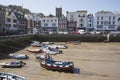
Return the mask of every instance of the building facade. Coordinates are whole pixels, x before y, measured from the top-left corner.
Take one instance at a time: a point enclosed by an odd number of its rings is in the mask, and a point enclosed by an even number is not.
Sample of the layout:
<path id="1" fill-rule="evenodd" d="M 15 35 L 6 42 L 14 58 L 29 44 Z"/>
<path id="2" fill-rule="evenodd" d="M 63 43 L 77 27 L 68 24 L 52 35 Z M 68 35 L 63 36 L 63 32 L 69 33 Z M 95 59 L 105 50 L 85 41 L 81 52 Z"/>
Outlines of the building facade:
<path id="1" fill-rule="evenodd" d="M 75 31 L 82 30 L 86 30 L 87 18 L 87 11 L 85 10 L 80 10 L 82 11 L 72 12 L 68 12 L 67 10 L 66 16 L 67 14 L 67 18 L 68 24 L 67 22 L 68 26 L 67 24 L 68 30 L 69 31 Z"/>
<path id="2" fill-rule="evenodd" d="M 5 19 L 6 25 L 9 29 L 9 33 L 21 34 L 22 33 L 27 33 L 27 19 L 25 18 L 23 13 L 15 11 L 11 10 L 13 11 L 6 11 L 6 14 Z"/>
<path id="3" fill-rule="evenodd" d="M 27 20 L 27 30 L 29 34 L 31 34 L 33 29 L 33 18 L 31 14 L 26 14 L 25 17 Z"/>
<path id="4" fill-rule="evenodd" d="M 88 14 L 87 17 L 87 23 L 86 32 L 89 32 L 94 31 L 94 18 L 93 14 Z"/>
<path id="5" fill-rule="evenodd" d="M 0 35 L 2 35 L 7 32 L 5 22 L 5 9 L 1 4 L 0 7 Z"/>
<path id="6" fill-rule="evenodd" d="M 106 32 L 112 31 L 116 31 L 118 27 L 118 14 L 110 11 L 100 11 L 96 13 L 95 14 L 94 21 L 94 25 L 95 31 L 101 31 L 103 32 L 106 31 L 104 32 L 108 31 Z"/>
<path id="7" fill-rule="evenodd" d="M 119 14 L 118 21 L 118 31 L 120 31 L 120 16 Z"/>
<path id="8" fill-rule="evenodd" d="M 87 11 L 85 10 L 79 10 L 81 11 L 77 11 L 76 15 L 77 19 L 77 30 L 85 30 L 86 32 L 87 22 Z"/>
<path id="9" fill-rule="evenodd" d="M 43 30 L 43 31 L 48 32 L 57 32 L 58 30 L 58 18 L 56 17 L 48 17 L 50 16 L 41 18 L 41 26 Z"/>
<path id="10" fill-rule="evenodd" d="M 72 32 L 76 31 L 77 26 L 75 25 L 77 25 L 77 21 L 76 12 L 68 12 L 67 10 L 66 14 L 67 20 L 67 28 L 69 33 L 74 33 Z"/>
<path id="11" fill-rule="evenodd" d="M 58 31 L 63 32 L 67 32 L 67 20 L 65 16 L 63 15 L 62 15 L 59 20 L 58 23 Z"/>

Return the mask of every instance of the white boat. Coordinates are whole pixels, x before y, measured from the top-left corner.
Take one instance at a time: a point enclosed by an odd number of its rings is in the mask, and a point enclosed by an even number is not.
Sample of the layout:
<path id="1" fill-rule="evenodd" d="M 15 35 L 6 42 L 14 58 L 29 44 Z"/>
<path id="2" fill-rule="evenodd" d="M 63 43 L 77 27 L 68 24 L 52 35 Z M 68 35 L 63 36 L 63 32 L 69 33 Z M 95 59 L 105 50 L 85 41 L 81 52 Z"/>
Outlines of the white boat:
<path id="1" fill-rule="evenodd" d="M 62 52 L 62 51 L 50 46 L 44 46 L 41 48 L 45 53 L 49 54 L 53 54 L 53 55 L 57 54 L 61 54 Z"/>
<path id="2" fill-rule="evenodd" d="M 18 61 L 13 61 L 15 62 L 6 62 L 0 63 L 0 65 L 4 68 L 21 68 L 27 64 L 22 61 L 16 62 Z"/>
<path id="3" fill-rule="evenodd" d="M 14 74 L 5 72 L 0 72 L 0 80 L 27 80 L 25 77 Z"/>
<path id="4" fill-rule="evenodd" d="M 11 58 L 20 59 L 28 59 L 29 57 L 25 54 L 9 54 L 10 59 Z"/>

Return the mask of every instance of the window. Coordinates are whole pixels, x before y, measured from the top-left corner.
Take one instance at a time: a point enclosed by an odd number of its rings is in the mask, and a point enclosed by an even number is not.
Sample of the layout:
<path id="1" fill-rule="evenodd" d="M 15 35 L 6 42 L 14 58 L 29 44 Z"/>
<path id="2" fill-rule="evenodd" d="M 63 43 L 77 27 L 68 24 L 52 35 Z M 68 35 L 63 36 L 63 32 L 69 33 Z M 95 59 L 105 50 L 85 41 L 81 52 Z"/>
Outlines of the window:
<path id="1" fill-rule="evenodd" d="M 18 20 L 13 20 L 13 23 L 16 23 L 17 21 Z"/>
<path id="2" fill-rule="evenodd" d="M 44 26 L 47 27 L 48 25 L 48 23 L 45 23 Z"/>
<path id="3" fill-rule="evenodd" d="M 42 21 L 45 22 L 45 20 Z"/>
<path id="4" fill-rule="evenodd" d="M 80 22 L 83 22 L 83 19 L 80 19 Z"/>
<path id="5" fill-rule="evenodd" d="M 115 21 L 113 21 L 113 25 L 115 25 Z"/>
<path id="6" fill-rule="evenodd" d="M 97 17 L 97 20 L 99 20 L 99 17 Z"/>
<path id="7" fill-rule="evenodd" d="M 56 26 L 56 23 L 52 23 L 52 26 Z"/>
<path id="8" fill-rule="evenodd" d="M 107 21 L 104 21 L 104 25 L 107 25 Z"/>
<path id="9" fill-rule="evenodd" d="M 57 22 L 56 18 L 55 21 L 56 22 Z"/>
<path id="10" fill-rule="evenodd" d="M 98 24 L 97 28 L 103 28 L 103 26 L 99 25 Z"/>
<path id="11" fill-rule="evenodd" d="M 101 20 L 103 20 L 103 17 L 101 17 Z"/>
<path id="12" fill-rule="evenodd" d="M 111 20 L 111 16 L 109 16 L 109 20 Z"/>
<path id="13" fill-rule="evenodd" d="M 80 24 L 80 27 L 83 27 L 83 24 Z"/>
<path id="14" fill-rule="evenodd" d="M 99 22 L 97 22 L 97 25 L 99 25 Z"/>
<path id="15" fill-rule="evenodd" d="M 89 28 L 90 27 L 93 25 L 89 24 Z"/>
<path id="16" fill-rule="evenodd" d="M 115 20 L 115 16 L 113 16 L 113 20 Z"/>
<path id="17" fill-rule="evenodd" d="M 50 21 L 53 22 L 53 20 Z"/>
<path id="18" fill-rule="evenodd" d="M 111 24 L 110 20 L 109 22 L 109 26 Z"/>
<path id="19" fill-rule="evenodd" d="M 101 25 L 103 25 L 103 22 L 101 22 Z"/>
<path id="20" fill-rule="evenodd" d="M 49 20 L 46 21 L 49 22 Z"/>
<path id="21" fill-rule="evenodd" d="M 80 14 L 78 14 L 78 17 L 80 17 Z"/>
<path id="22" fill-rule="evenodd" d="M 7 22 L 11 22 L 11 19 L 9 18 L 7 18 Z"/>
<path id="23" fill-rule="evenodd" d="M 85 17 L 85 14 L 83 14 L 83 17 Z"/>
<path id="24" fill-rule="evenodd" d="M 90 18 L 89 22 L 92 22 Z"/>

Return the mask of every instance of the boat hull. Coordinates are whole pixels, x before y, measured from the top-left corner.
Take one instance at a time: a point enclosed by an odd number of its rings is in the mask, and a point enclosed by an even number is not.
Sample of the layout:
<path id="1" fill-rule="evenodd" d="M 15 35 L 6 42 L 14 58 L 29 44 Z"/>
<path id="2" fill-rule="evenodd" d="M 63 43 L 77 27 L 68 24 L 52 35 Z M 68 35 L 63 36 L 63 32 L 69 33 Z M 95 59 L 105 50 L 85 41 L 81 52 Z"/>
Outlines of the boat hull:
<path id="1" fill-rule="evenodd" d="M 2 65 L 3 68 L 22 68 L 22 65 Z"/>
<path id="2" fill-rule="evenodd" d="M 50 64 L 42 62 L 40 62 L 41 67 L 48 69 L 47 70 L 60 71 L 69 72 L 73 71 L 74 67 L 73 63 L 72 62 L 69 64 L 73 64 L 68 66 L 67 65 L 65 66 L 58 65 Z"/>

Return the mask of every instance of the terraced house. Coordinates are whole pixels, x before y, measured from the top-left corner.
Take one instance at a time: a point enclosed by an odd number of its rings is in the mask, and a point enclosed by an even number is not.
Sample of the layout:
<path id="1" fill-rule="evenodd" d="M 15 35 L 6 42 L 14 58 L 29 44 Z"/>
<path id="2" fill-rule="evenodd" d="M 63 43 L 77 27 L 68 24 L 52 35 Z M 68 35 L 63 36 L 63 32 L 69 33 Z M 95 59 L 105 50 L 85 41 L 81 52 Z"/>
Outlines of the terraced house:
<path id="1" fill-rule="evenodd" d="M 7 19 L 5 19 L 7 27 L 9 28 L 9 33 L 22 34 L 27 32 L 27 22 L 26 18 L 25 18 L 23 13 L 18 11 L 8 10 L 7 9 L 6 14 L 5 18 Z"/>
<path id="2" fill-rule="evenodd" d="M 94 20 L 94 25 L 95 31 L 103 31 L 101 32 L 109 31 L 107 32 L 112 31 L 117 31 L 118 27 L 118 16 L 119 14 L 114 12 L 108 11 L 97 11 L 99 12 L 95 13 Z"/>
<path id="3" fill-rule="evenodd" d="M 68 22 L 67 25 L 69 33 L 71 31 L 86 30 L 87 18 L 87 11 L 85 10 L 78 10 L 80 11 L 72 12 L 68 12 L 68 10 L 66 14 L 67 16 L 67 20 Z"/>
<path id="4" fill-rule="evenodd" d="M 58 18 L 54 16 L 48 16 L 41 18 L 41 27 L 42 27 L 44 31 L 49 32 L 57 32 L 58 30 Z"/>

